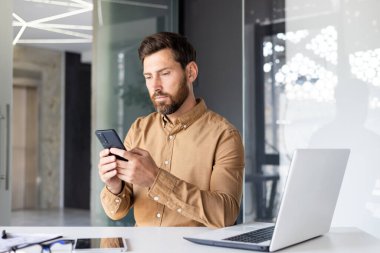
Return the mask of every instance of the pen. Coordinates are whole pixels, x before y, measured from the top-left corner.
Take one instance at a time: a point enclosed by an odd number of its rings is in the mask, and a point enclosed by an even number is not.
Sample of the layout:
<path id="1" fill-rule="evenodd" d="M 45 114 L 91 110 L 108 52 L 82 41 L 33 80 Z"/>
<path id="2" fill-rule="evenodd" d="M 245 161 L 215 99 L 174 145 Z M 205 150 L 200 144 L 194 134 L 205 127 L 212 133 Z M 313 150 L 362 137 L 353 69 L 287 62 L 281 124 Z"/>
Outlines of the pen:
<path id="1" fill-rule="evenodd" d="M 7 239 L 7 234 L 5 230 L 3 230 L 2 233 L 2 237 L 1 238 L 3 239 Z"/>

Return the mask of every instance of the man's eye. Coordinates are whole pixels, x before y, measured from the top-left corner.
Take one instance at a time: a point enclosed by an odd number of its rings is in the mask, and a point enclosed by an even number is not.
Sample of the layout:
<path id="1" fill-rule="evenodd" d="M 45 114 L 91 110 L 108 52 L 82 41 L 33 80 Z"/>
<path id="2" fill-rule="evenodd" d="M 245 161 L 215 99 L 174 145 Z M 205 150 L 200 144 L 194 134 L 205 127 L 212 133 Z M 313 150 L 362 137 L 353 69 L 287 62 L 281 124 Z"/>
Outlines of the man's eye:
<path id="1" fill-rule="evenodd" d="M 163 72 L 162 75 L 169 75 L 171 73 L 169 72 Z"/>
<path id="2" fill-rule="evenodd" d="M 146 80 L 151 79 L 151 76 L 144 76 Z"/>

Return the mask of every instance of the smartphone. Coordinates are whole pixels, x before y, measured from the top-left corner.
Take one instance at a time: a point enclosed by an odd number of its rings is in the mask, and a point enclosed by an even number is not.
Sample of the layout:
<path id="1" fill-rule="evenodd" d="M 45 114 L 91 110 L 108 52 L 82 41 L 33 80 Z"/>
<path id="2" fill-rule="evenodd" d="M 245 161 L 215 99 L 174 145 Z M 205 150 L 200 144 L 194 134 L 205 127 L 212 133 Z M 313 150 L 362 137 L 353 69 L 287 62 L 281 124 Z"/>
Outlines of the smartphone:
<path id="1" fill-rule="evenodd" d="M 123 143 L 117 133 L 114 129 L 106 129 L 104 130 L 96 130 L 95 133 L 102 145 L 105 149 L 116 148 L 126 150 L 126 149 Z M 128 160 L 122 157 L 115 155 L 117 159 L 128 161 Z"/>
<path id="2" fill-rule="evenodd" d="M 127 251 L 127 245 L 124 238 L 118 237 L 113 237 L 109 238 L 77 238 L 74 247 L 74 252 L 87 252 L 91 251 L 102 252 L 123 252 Z"/>

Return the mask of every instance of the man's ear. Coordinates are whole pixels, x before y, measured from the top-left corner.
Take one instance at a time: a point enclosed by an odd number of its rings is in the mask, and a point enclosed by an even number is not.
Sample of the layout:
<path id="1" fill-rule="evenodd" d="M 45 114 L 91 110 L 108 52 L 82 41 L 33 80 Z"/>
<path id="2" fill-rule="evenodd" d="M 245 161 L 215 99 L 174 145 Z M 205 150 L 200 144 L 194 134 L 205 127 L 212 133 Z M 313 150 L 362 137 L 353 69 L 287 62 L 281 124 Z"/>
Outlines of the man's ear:
<path id="1" fill-rule="evenodd" d="M 196 80 L 198 73 L 198 68 L 197 64 L 193 61 L 191 61 L 191 62 L 187 64 L 186 69 L 187 80 L 191 83 L 192 83 Z"/>

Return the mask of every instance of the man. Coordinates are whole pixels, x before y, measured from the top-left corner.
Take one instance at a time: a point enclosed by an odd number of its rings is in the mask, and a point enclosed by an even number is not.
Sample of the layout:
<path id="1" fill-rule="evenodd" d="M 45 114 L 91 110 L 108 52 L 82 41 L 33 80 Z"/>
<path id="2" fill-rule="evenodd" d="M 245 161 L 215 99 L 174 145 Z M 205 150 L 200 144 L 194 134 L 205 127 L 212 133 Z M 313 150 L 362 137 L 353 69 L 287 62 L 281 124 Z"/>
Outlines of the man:
<path id="1" fill-rule="evenodd" d="M 100 151 L 99 174 L 105 186 L 101 193 L 101 199 L 104 210 L 109 217 L 116 220 L 124 217 L 133 205 L 136 226 L 198 226 L 221 227 L 233 225 L 238 216 L 242 192 L 242 183 L 244 163 L 243 147 L 239 133 L 226 119 L 207 109 L 205 102 L 201 99 L 195 99 L 193 84 L 198 74 L 198 67 L 196 63 L 196 52 L 187 39 L 175 33 L 163 32 L 144 38 L 139 48 L 139 56 L 142 63 L 147 88 L 153 104 L 157 111 L 145 117 L 138 118 L 132 125 L 124 141 L 127 151 L 113 148 Z M 114 155 L 122 156 L 129 161 L 117 160 Z"/>

